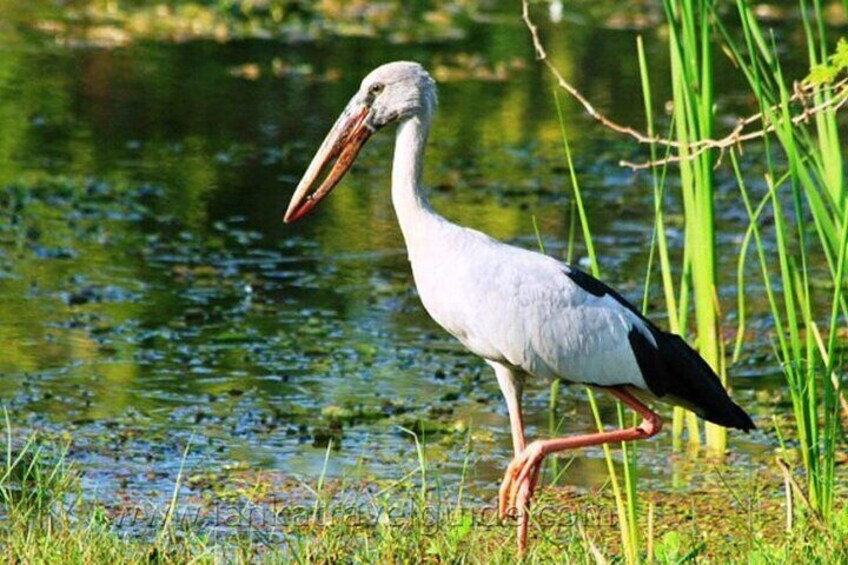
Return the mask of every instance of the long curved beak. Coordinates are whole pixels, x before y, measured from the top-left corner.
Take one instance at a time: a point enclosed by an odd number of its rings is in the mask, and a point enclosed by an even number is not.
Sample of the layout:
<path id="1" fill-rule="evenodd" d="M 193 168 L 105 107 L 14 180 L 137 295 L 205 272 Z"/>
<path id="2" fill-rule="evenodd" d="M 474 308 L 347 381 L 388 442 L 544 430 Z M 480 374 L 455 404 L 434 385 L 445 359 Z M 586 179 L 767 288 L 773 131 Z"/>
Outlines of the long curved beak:
<path id="1" fill-rule="evenodd" d="M 296 189 L 284 217 L 284 222 L 291 223 L 301 218 L 317 205 L 340 181 L 350 168 L 362 147 L 375 130 L 365 122 L 370 108 L 354 99 L 343 112 L 321 145 Z M 332 163 L 332 167 L 319 185 L 318 182 L 322 174 Z M 313 189 L 317 183 L 318 187 Z"/>

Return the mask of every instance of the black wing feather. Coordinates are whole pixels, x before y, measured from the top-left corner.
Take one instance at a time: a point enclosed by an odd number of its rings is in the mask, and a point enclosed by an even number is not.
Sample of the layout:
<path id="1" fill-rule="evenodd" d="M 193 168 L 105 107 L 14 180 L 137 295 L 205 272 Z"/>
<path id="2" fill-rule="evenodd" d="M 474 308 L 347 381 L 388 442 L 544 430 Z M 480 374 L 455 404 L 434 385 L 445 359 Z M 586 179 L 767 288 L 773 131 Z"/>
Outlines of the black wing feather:
<path id="1" fill-rule="evenodd" d="M 704 419 L 722 426 L 736 428 L 747 431 L 755 427 L 749 415 L 731 399 L 722 385 L 719 378 L 705 360 L 679 336 L 659 329 L 639 312 L 635 307 L 618 293 L 599 280 L 584 272 L 569 266 L 564 273 L 583 290 L 597 297 L 608 295 L 639 318 L 650 333 L 656 345 L 652 343 L 640 328 L 633 327 L 629 333 L 628 338 L 640 370 L 651 393 L 660 398 L 670 396 L 694 411 Z"/>

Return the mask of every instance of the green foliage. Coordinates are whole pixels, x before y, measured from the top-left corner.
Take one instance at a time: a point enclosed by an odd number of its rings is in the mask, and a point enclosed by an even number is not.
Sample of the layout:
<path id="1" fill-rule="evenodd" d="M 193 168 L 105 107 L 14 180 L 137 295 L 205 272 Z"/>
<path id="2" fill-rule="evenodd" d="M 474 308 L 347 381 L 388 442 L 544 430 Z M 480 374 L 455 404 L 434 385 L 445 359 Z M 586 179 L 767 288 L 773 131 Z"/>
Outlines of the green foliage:
<path id="1" fill-rule="evenodd" d="M 677 318 L 673 325 L 682 335 L 686 333 L 690 300 L 693 308 L 698 351 L 726 385 L 724 354 L 719 331 L 719 305 L 717 301 L 717 278 L 715 208 L 715 149 L 701 149 L 699 142 L 713 138 L 715 115 L 713 53 L 714 31 L 713 4 L 712 0 L 694 0 L 678 1 L 666 0 L 664 6 L 669 29 L 669 53 L 673 102 L 673 131 L 679 154 L 680 193 L 684 211 L 685 250 L 678 289 L 679 295 L 676 305 L 667 301 L 673 284 L 666 282 L 666 297 L 670 314 L 676 310 Z M 724 454 L 727 442 L 726 429 L 706 422 L 706 446 L 714 454 Z M 692 413 L 685 413 L 690 445 L 700 445 L 698 421 Z M 676 408 L 673 425 L 674 436 L 678 438 L 683 428 L 684 411 Z M 657 226 L 660 244 L 664 228 L 659 217 Z M 655 179 L 655 198 L 663 192 Z M 667 260 L 661 267 L 668 269 Z M 663 279 L 671 279 L 666 272 Z"/>
<path id="2" fill-rule="evenodd" d="M 514 523 L 494 520 L 491 514 L 463 504 L 461 496 L 450 502 L 438 488 L 429 488 L 442 479 L 426 468 L 423 445 L 419 444 L 422 459 L 413 463 L 406 477 L 386 485 L 376 484 L 364 489 L 359 482 L 330 485 L 323 475 L 308 489 L 314 499 L 314 511 L 303 523 L 275 525 L 280 530 L 234 528 L 220 536 L 212 536 L 193 520 L 174 521 L 162 536 L 126 531 L 105 506 L 84 498 L 75 472 L 62 462 L 65 450 L 32 434 L 18 445 L 12 425 L 7 421 L 4 475 L 0 480 L 0 492 L 9 492 L 28 482 L 28 491 L 49 504 L 4 504 L 0 532 L 0 559 L 10 563 L 253 563 L 359 563 L 384 562 L 515 563 Z M 829 531 L 812 524 L 796 533 L 784 536 L 779 525 L 784 510 L 778 504 L 752 505 L 748 512 L 714 512 L 716 507 L 733 507 L 735 499 L 758 500 L 757 492 L 738 487 L 708 493 L 669 495 L 655 502 L 660 514 L 652 520 L 659 533 L 653 543 L 653 563 L 723 562 L 734 563 L 815 562 L 842 563 L 848 556 L 848 507 L 842 507 Z M 532 543 L 523 563 L 622 561 L 622 552 L 616 540 L 616 524 L 596 517 L 615 514 L 615 503 L 608 490 L 581 495 L 543 492 L 536 506 L 547 510 L 531 517 Z M 365 514 L 340 515 L 332 500 L 357 500 L 365 496 Z M 780 477 L 763 475 L 751 487 L 771 491 L 780 487 Z M 8 462 L 27 461 L 30 471 L 17 472 Z M 638 515 L 641 528 L 647 517 Z M 645 561 L 645 551 L 634 557 Z"/>
<path id="3" fill-rule="evenodd" d="M 684 543 L 679 532 L 675 531 L 668 532 L 660 539 L 655 548 L 655 557 L 658 562 L 663 563 L 679 563 L 684 552 Z"/>
<path id="4" fill-rule="evenodd" d="M 408 42 L 452 37 L 477 9 L 477 2 L 411 3 L 397 0 L 380 2 L 352 2 L 341 0 L 325 0 L 321 2 L 294 0 L 235 0 L 123 1 L 79 0 L 62 7 L 62 18 L 70 22 L 84 19 L 92 28 L 100 31 L 96 43 L 103 45 L 121 45 L 138 40 L 183 41 L 190 39 L 213 39 L 219 42 L 250 38 L 273 38 L 300 41 L 307 38 L 342 36 L 387 35 L 397 42 Z M 82 41 L 91 40 L 76 26 L 61 26 L 60 33 L 64 36 L 75 36 Z M 432 23 L 424 16 L 429 13 L 439 13 L 438 23 Z"/>
<path id="5" fill-rule="evenodd" d="M 834 53 L 827 58 L 826 63 L 816 64 L 812 66 L 809 74 L 803 81 L 814 86 L 821 86 L 833 83 L 838 78 L 848 69 L 848 40 L 844 37 L 839 39 L 835 49 Z"/>
<path id="6" fill-rule="evenodd" d="M 834 54 L 829 59 L 832 65 L 840 71 L 848 69 L 848 41 L 844 37 L 839 39 Z"/>
<path id="7" fill-rule="evenodd" d="M 848 313 L 844 297 L 845 263 L 848 246 L 848 207 L 841 149 L 835 111 L 831 107 L 815 115 L 815 131 L 805 122 L 795 124 L 791 111 L 790 94 L 778 60 L 747 4 L 740 0 L 737 4 L 744 28 L 746 44 L 744 57 L 725 31 L 725 37 L 735 53 L 758 100 L 765 124 L 771 124 L 784 164 L 769 154 L 765 181 L 768 191 L 763 202 L 755 209 L 750 197 L 750 190 L 733 152 L 731 158 L 750 222 L 766 292 L 775 326 L 775 351 L 785 374 L 790 393 L 805 474 L 809 507 L 800 506 L 798 510 L 828 524 L 833 520 L 835 484 L 835 455 L 843 438 L 838 410 L 838 399 L 842 386 L 835 370 L 841 353 L 836 336 Z M 821 61 L 828 59 L 823 47 L 826 43 L 822 22 L 818 3 L 813 8 L 814 21 L 810 20 L 807 7 L 802 11 L 811 69 L 822 68 Z M 827 263 L 829 301 L 821 300 L 818 285 L 811 280 L 809 265 L 817 259 Z M 774 220 L 773 242 L 766 242 L 760 220 L 763 206 L 769 206 Z M 836 95 L 828 89 L 817 89 L 812 93 L 818 106 L 825 107 Z M 840 62 L 848 47 L 843 39 L 837 50 Z M 773 150 L 770 136 L 766 141 L 768 151 Z"/>
<path id="8" fill-rule="evenodd" d="M 805 80 L 806 81 L 814 85 L 819 86 L 831 83 L 837 78 L 839 71 L 835 66 L 825 64 L 821 64 L 813 67 Z"/>

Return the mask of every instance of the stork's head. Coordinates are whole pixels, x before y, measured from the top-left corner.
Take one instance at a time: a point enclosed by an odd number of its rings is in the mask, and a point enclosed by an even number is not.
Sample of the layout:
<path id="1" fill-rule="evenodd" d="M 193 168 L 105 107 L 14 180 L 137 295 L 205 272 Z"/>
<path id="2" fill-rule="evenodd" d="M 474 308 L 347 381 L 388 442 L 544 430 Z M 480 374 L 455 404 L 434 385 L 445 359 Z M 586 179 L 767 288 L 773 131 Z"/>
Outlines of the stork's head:
<path id="1" fill-rule="evenodd" d="M 389 124 L 414 118 L 429 121 L 435 109 L 437 97 L 435 83 L 428 73 L 416 62 L 392 62 L 379 67 L 365 77 L 357 93 L 353 96 L 318 150 L 294 193 L 284 218 L 287 223 L 297 220 L 318 204 L 339 182 L 351 166 L 361 148 L 372 134 Z"/>

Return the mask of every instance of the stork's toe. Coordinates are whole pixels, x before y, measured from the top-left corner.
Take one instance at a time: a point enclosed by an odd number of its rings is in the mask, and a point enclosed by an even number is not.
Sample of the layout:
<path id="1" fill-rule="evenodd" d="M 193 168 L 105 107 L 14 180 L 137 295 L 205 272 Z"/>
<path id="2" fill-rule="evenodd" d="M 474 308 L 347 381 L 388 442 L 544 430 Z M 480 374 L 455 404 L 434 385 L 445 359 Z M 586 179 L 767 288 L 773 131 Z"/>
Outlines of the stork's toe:
<path id="1" fill-rule="evenodd" d="M 506 518 L 508 513 L 514 512 L 514 507 L 511 503 L 511 495 L 514 482 L 520 470 L 523 460 L 519 454 L 511 462 L 505 472 L 499 491 L 498 506 L 500 519 Z"/>
<path id="2" fill-rule="evenodd" d="M 520 462 L 514 471 L 514 477 L 512 480 L 508 497 L 508 507 L 513 508 L 517 508 L 520 512 L 523 508 L 519 495 L 522 485 L 527 485 L 528 491 L 526 498 L 526 503 L 531 498 L 538 478 L 544 456 L 544 453 L 541 442 L 535 441 L 528 445 L 519 457 Z"/>
<path id="3" fill-rule="evenodd" d="M 519 554 L 523 555 L 527 545 L 530 511 L 530 503 L 540 476 L 544 454 L 539 443 L 532 443 L 523 452 L 514 458 L 507 469 L 499 491 L 499 514 L 502 519 L 514 516 L 517 520 L 517 537 Z"/>

